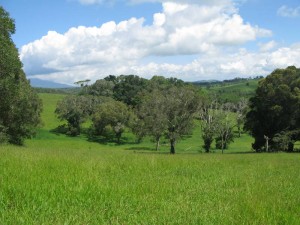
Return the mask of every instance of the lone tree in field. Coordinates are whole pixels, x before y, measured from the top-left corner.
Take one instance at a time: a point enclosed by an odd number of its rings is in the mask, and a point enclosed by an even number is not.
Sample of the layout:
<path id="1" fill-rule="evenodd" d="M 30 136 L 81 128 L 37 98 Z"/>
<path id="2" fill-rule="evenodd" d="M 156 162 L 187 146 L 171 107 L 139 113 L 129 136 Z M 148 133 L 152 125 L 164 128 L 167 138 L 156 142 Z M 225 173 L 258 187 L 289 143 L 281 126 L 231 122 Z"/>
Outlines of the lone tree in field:
<path id="1" fill-rule="evenodd" d="M 197 111 L 199 107 L 200 97 L 196 90 L 189 86 L 181 86 L 169 85 L 164 88 L 159 86 L 157 87 L 162 89 L 153 90 L 142 98 L 142 102 L 139 106 L 138 117 L 141 122 L 140 131 L 155 138 L 157 145 L 157 150 L 158 148 L 160 139 L 163 134 L 170 140 L 170 153 L 175 155 L 175 147 L 177 140 L 186 135 L 191 134 L 194 123 L 194 115 Z"/>
<path id="2" fill-rule="evenodd" d="M 175 155 L 175 149 L 176 141 L 185 135 L 191 134 L 194 123 L 194 114 L 198 111 L 200 104 L 201 99 L 198 93 L 193 89 L 189 87 L 173 87 L 165 92 L 165 103 L 164 101 L 165 109 L 165 113 L 167 120 L 167 137 L 170 142 L 170 153 Z"/>
<path id="3" fill-rule="evenodd" d="M 15 25 L 14 20 L 10 18 L 9 14 L 0 5 L 0 142 L 8 141 L 10 143 L 21 145 L 25 138 L 30 138 L 35 134 L 36 128 L 40 122 L 40 115 L 42 104 L 37 95 L 31 87 L 22 69 L 22 64 L 19 58 L 17 50 L 10 36 L 15 33 Z"/>
<path id="4" fill-rule="evenodd" d="M 233 134 L 233 128 L 236 126 L 234 118 L 231 111 L 231 104 L 227 104 L 221 105 L 215 100 L 208 103 L 203 104 L 200 110 L 201 127 L 202 133 L 202 138 L 204 142 L 203 147 L 207 153 L 210 151 L 211 145 L 215 138 L 216 144 L 216 148 L 221 149 L 223 154 L 224 149 L 227 149 L 230 142 L 232 142 L 234 137 Z"/>
<path id="5" fill-rule="evenodd" d="M 166 132 L 168 125 L 168 121 L 166 111 L 166 96 L 163 95 L 163 92 L 154 89 L 151 93 L 149 93 L 142 98 L 142 102 L 139 106 L 137 112 L 138 122 L 134 130 L 137 135 L 142 134 L 143 136 L 147 135 L 152 136 L 156 143 L 156 150 L 160 149 L 159 148 L 160 140 Z"/>
<path id="6" fill-rule="evenodd" d="M 226 105 L 222 105 L 217 109 L 216 122 L 216 130 L 215 128 L 216 136 L 215 140 L 216 142 L 216 148 L 222 150 L 222 155 L 225 149 L 227 149 L 229 144 L 233 141 L 234 137 L 234 135 L 233 130 L 236 125 L 236 122 L 235 115 L 232 113 L 230 108 L 226 107 Z"/>
<path id="7" fill-rule="evenodd" d="M 204 142 L 203 148 L 204 148 L 206 153 L 209 153 L 210 151 L 211 145 L 214 139 L 216 131 L 216 111 L 217 103 L 216 101 L 212 101 L 210 102 L 204 102 L 204 103 L 201 108 L 200 111 L 199 115 L 201 120 L 201 128 L 202 138 Z"/>
<path id="8" fill-rule="evenodd" d="M 300 140 L 300 70 L 293 66 L 291 66 L 284 69 L 277 69 L 264 79 L 260 81 L 254 97 L 250 98 L 249 111 L 246 116 L 245 129 L 250 132 L 255 139 L 255 141 L 252 146 L 256 151 L 266 151 L 266 141 L 264 137 L 268 137 L 268 148 L 271 150 L 275 150 L 278 145 L 280 140 L 284 140 L 286 147 L 282 148 L 282 150 L 293 151 L 295 141 Z"/>

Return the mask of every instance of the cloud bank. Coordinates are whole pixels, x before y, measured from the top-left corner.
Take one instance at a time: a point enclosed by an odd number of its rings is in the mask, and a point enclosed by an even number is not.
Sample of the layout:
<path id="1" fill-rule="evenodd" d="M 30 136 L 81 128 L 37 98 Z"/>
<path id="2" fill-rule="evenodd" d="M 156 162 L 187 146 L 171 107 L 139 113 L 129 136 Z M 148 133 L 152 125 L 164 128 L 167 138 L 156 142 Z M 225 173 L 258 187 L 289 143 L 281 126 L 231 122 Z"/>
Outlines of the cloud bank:
<path id="1" fill-rule="evenodd" d="M 20 51 L 20 55 L 25 71 L 29 77 L 36 77 L 70 84 L 78 80 L 87 79 L 96 80 L 111 74 L 134 74 L 149 78 L 154 75 L 174 76 L 186 80 L 213 79 L 224 79 L 239 76 L 266 75 L 274 68 L 292 64 L 299 65 L 300 45 L 284 48 L 279 48 L 270 52 L 276 46 L 275 41 L 260 45 L 261 51 L 253 54 L 242 48 L 242 45 L 260 38 L 273 36 L 271 31 L 245 22 L 232 2 L 225 0 L 202 1 L 184 0 L 173 1 L 162 1 L 162 11 L 153 15 L 153 24 L 145 25 L 145 18 L 132 18 L 119 22 L 111 21 L 103 24 L 98 27 L 86 27 L 82 26 L 69 29 L 66 33 L 62 34 L 52 31 L 40 39 L 23 46 Z M 187 55 L 194 58 L 188 62 L 172 63 L 169 60 L 175 57 L 184 59 Z M 98 0 L 79 0 L 83 3 L 90 4 L 104 1 Z M 140 3 L 144 0 L 132 0 L 131 3 Z"/>

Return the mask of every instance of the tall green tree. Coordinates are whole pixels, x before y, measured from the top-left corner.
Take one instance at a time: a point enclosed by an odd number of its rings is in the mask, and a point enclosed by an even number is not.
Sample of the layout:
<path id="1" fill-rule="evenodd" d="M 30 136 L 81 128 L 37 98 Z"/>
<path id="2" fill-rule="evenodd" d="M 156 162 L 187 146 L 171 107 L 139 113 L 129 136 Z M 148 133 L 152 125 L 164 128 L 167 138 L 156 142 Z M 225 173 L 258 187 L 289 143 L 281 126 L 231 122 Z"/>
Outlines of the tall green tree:
<path id="1" fill-rule="evenodd" d="M 284 69 L 277 69 L 274 71 L 264 79 L 260 81 L 254 97 L 251 98 L 249 102 L 249 111 L 246 116 L 245 129 L 250 132 L 255 139 L 255 141 L 252 146 L 256 151 L 264 151 L 269 148 L 275 150 L 274 146 L 278 140 L 286 140 L 286 137 L 289 136 L 289 140 L 287 151 L 292 151 L 294 146 L 294 142 L 300 139 L 300 70 L 293 66 L 291 66 Z"/>
<path id="2" fill-rule="evenodd" d="M 210 152 L 211 145 L 214 139 L 216 133 L 217 119 L 217 111 L 216 109 L 218 104 L 217 101 L 213 101 L 209 102 L 207 101 L 208 100 L 204 101 L 201 107 L 199 112 L 199 116 L 201 120 L 201 130 L 202 138 L 204 143 L 203 147 L 206 153 Z"/>
<path id="3" fill-rule="evenodd" d="M 194 123 L 195 114 L 199 108 L 201 100 L 200 96 L 196 89 L 191 86 L 177 86 L 173 85 L 167 87 L 153 90 L 142 98 L 142 102 L 139 106 L 138 117 L 141 123 L 139 132 L 154 137 L 157 144 L 157 150 L 159 145 L 159 141 L 163 134 L 170 140 L 170 153 L 175 154 L 175 150 L 176 142 L 185 135 L 191 134 Z"/>
<path id="4" fill-rule="evenodd" d="M 214 100 L 210 102 L 205 102 L 200 109 L 200 113 L 202 136 L 204 143 L 203 147 L 207 153 L 210 151 L 211 145 L 214 139 L 215 139 L 217 149 L 221 149 L 223 154 L 224 149 L 227 149 L 229 143 L 233 141 L 234 136 L 233 133 L 233 129 L 236 125 L 235 116 L 231 111 L 233 106 L 231 103 L 219 104 L 217 100 Z"/>
<path id="5" fill-rule="evenodd" d="M 40 113 L 42 108 L 42 104 L 36 93 L 31 87 L 29 82 L 26 78 L 25 74 L 22 69 L 22 64 L 18 55 L 18 51 L 11 38 L 11 35 L 15 33 L 15 25 L 14 21 L 4 9 L 4 8 L 0 6 L 0 80 L 0 136 L 2 141 L 6 140 L 10 143 L 22 145 L 25 138 L 30 138 L 36 133 L 36 128 L 40 123 Z"/>
<path id="6" fill-rule="evenodd" d="M 232 106 L 227 107 L 229 106 L 225 104 L 220 106 L 221 107 L 216 110 L 217 113 L 216 118 L 216 130 L 215 128 L 216 136 L 215 140 L 216 142 L 216 148 L 222 150 L 222 155 L 225 149 L 227 149 L 229 144 L 234 140 L 234 135 L 233 130 L 236 125 L 236 115 L 231 112 L 231 108 Z"/>
<path id="7" fill-rule="evenodd" d="M 165 97 L 165 112 L 167 120 L 167 137 L 170 142 L 170 153 L 175 155 L 175 147 L 177 140 L 183 137 L 184 135 L 191 134 L 194 123 L 195 114 L 199 109 L 200 104 L 201 100 L 200 96 L 197 91 L 190 87 L 186 87 L 174 87 L 169 89 L 164 93 Z"/>
<path id="8" fill-rule="evenodd" d="M 78 136 L 81 132 L 81 124 L 85 122 L 95 111 L 97 107 L 101 104 L 111 100 L 110 98 L 104 97 L 93 96 L 83 95 L 69 95 L 58 102 L 56 107 L 55 112 L 60 120 L 66 120 L 68 125 L 67 129 L 67 134 L 71 136 Z"/>
<path id="9" fill-rule="evenodd" d="M 110 101 L 102 104 L 98 106 L 92 118 L 93 124 L 93 128 L 96 134 L 99 135 L 103 135 L 105 131 L 106 130 L 110 130 L 114 133 L 117 140 L 117 144 L 121 142 L 121 137 L 127 126 L 129 128 L 133 117 L 133 113 L 130 109 L 125 103 L 113 100 Z"/>
<path id="10" fill-rule="evenodd" d="M 160 141 L 167 129 L 168 125 L 168 121 L 166 111 L 167 111 L 166 107 L 166 103 L 167 99 L 163 92 L 158 90 L 154 90 L 150 93 L 149 93 L 142 98 L 142 101 L 137 110 L 137 114 L 139 121 L 136 125 L 137 127 L 134 129 L 136 134 L 150 135 L 155 141 L 156 143 L 156 150 L 160 149 L 159 148 Z"/>
<path id="11" fill-rule="evenodd" d="M 87 119 L 89 115 L 91 110 L 91 106 L 90 99 L 84 96 L 77 96 L 69 95 L 57 103 L 57 106 L 55 112 L 60 120 L 66 120 L 68 124 L 68 129 L 67 134 L 73 136 L 79 135 L 81 131 L 81 124 Z"/>

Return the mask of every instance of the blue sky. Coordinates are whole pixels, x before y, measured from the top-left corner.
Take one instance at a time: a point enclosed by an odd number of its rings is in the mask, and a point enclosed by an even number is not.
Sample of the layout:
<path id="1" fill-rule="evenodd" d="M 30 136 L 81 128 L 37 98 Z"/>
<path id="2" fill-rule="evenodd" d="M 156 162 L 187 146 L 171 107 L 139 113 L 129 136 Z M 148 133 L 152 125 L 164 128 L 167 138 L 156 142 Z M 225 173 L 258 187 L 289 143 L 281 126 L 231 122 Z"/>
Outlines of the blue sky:
<path id="1" fill-rule="evenodd" d="M 86 79 L 96 80 L 111 74 L 135 74 L 143 77 L 150 78 L 155 75 L 171 76 L 190 81 L 209 79 L 228 79 L 236 77 L 244 77 L 266 75 L 276 68 L 291 65 L 300 66 L 300 0 L 142 0 L 53 0 L 49 1 L 33 0 L 0 0 L 0 4 L 6 9 L 15 20 L 17 30 L 13 39 L 19 50 L 26 74 L 30 78 L 34 77 L 42 79 L 71 84 L 77 80 Z"/>

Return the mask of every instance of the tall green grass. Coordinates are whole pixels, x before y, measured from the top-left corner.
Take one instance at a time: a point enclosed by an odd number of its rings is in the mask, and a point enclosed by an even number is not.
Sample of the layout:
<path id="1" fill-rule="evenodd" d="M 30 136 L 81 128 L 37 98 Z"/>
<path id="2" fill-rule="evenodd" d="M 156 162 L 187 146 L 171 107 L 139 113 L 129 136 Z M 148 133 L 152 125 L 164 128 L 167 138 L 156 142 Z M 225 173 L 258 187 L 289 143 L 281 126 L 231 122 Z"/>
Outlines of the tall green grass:
<path id="1" fill-rule="evenodd" d="M 130 151 L 118 151 L 90 149 L 71 149 L 64 147 L 51 150 L 47 149 L 32 149 L 8 146 L 0 150 L 0 180 L 1 184 L 0 205 L 0 224 L 7 224 L 299 224 L 300 197 L 299 154 L 179 154 L 174 156 L 167 154 L 145 153 L 134 153 Z"/>
<path id="2" fill-rule="evenodd" d="M 300 195 L 299 154 L 250 154 L 251 138 L 245 134 L 230 145 L 229 154 L 201 154 L 200 127 L 196 127 L 193 136 L 180 141 L 177 145 L 178 155 L 170 155 L 168 143 L 162 144 L 160 152 L 154 152 L 155 144 L 148 139 L 140 144 L 135 144 L 133 136 L 128 132 L 124 137 L 126 141 L 120 146 L 112 142 L 104 144 L 88 141 L 84 135 L 74 138 L 49 132 L 61 123 L 53 114 L 57 100 L 63 95 L 41 94 L 45 109 L 43 113 L 44 127 L 40 128 L 37 137 L 27 141 L 25 147 L 0 146 L 0 224 L 161 224 L 300 224 Z"/>

